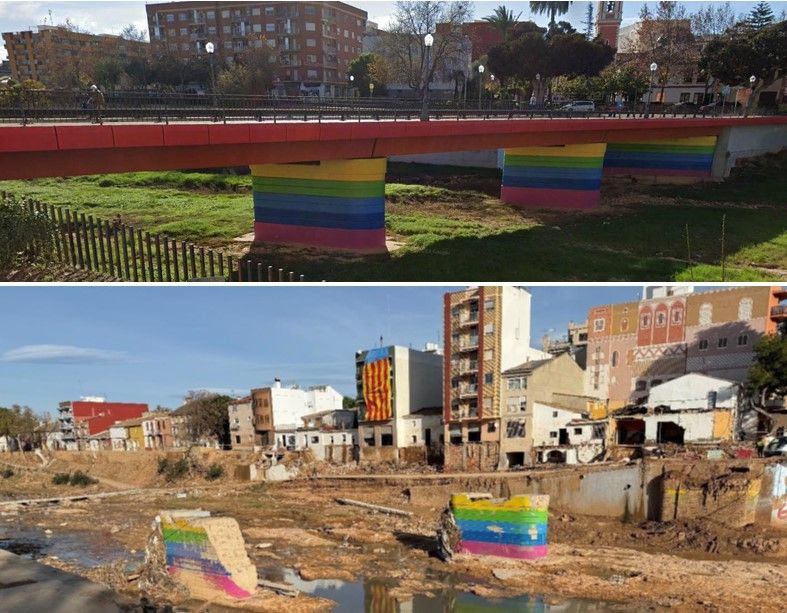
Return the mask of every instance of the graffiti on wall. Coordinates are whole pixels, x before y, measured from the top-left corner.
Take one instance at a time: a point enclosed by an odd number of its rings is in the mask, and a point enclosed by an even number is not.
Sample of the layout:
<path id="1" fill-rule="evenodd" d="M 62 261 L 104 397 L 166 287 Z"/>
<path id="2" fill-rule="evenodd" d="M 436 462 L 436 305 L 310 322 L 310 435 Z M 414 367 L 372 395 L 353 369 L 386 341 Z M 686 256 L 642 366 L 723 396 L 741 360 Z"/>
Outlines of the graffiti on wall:
<path id="1" fill-rule="evenodd" d="M 523 559 L 532 559 L 547 556 L 547 530 L 549 495 L 519 495 L 506 499 L 494 499 L 468 494 L 456 494 L 451 497 L 450 508 L 456 526 L 459 532 L 459 542 L 455 552 Z"/>
<path id="2" fill-rule="evenodd" d="M 389 347 L 370 349 L 366 355 L 363 368 L 363 392 L 366 409 L 365 419 L 369 421 L 379 421 L 391 419 L 392 409 L 391 367 Z"/>

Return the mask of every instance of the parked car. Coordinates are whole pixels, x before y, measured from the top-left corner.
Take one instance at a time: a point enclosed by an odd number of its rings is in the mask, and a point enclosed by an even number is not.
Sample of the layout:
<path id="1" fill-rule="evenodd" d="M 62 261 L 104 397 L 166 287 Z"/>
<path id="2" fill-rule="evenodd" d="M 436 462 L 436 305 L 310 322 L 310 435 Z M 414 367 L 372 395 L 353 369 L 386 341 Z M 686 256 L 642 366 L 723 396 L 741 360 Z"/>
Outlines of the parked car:
<path id="1" fill-rule="evenodd" d="M 787 456 L 787 436 L 780 436 L 772 440 L 765 448 L 763 453 L 764 457 Z"/>
<path id="2" fill-rule="evenodd" d="M 699 105 L 693 102 L 687 101 L 677 103 L 673 106 L 672 110 L 677 113 L 696 113 L 699 109 Z"/>
<path id="3" fill-rule="evenodd" d="M 593 101 L 582 100 L 571 102 L 561 107 L 561 110 L 576 112 L 591 112 L 595 111 L 595 105 Z"/>

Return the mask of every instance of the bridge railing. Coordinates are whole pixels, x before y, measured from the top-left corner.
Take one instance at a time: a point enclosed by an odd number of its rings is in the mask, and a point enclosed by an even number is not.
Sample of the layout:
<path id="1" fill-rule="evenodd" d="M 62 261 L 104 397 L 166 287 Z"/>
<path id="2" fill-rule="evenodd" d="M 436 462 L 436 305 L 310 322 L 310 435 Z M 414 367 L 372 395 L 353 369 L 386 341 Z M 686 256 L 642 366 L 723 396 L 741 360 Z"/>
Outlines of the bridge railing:
<path id="1" fill-rule="evenodd" d="M 276 121 L 412 120 L 421 117 L 422 104 L 421 99 L 376 97 L 358 98 L 281 97 L 273 96 L 190 94 L 151 92 L 109 92 L 101 97 L 92 92 L 44 90 L 0 90 L 0 121 L 21 124 L 52 122 L 100 122 L 239 121 Z M 593 118 L 640 118 L 645 116 L 643 104 L 634 104 L 624 108 L 606 107 L 590 112 L 578 112 L 558 107 L 552 108 L 520 107 L 512 100 L 485 100 L 480 107 L 470 102 L 435 99 L 428 102 L 428 118 L 433 119 Z M 702 113 L 698 108 L 658 108 L 650 113 L 650 117 L 704 117 L 718 112 Z"/>
<path id="2" fill-rule="evenodd" d="M 30 213 L 45 219 L 50 230 L 48 244 L 30 244 L 26 252 L 33 256 L 46 254 L 60 263 L 71 267 L 94 272 L 112 281 L 141 282 L 223 281 L 232 282 L 300 282 L 305 280 L 304 276 L 263 262 L 259 255 L 249 254 L 238 257 L 159 234 L 151 233 L 124 223 L 118 218 L 110 221 L 61 207 L 26 198 L 18 199 L 10 192 L 0 191 L 0 203 L 26 207 Z"/>

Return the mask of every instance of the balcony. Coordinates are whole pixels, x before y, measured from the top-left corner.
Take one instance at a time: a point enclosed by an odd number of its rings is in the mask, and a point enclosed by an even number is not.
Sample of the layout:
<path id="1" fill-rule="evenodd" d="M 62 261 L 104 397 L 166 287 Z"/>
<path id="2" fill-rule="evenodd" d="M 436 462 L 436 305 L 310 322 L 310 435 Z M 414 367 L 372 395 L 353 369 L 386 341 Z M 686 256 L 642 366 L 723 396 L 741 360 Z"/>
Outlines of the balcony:
<path id="1" fill-rule="evenodd" d="M 478 336 L 468 337 L 470 338 L 460 340 L 459 346 L 458 348 L 460 352 L 473 351 L 477 350 L 479 345 Z"/>
<path id="2" fill-rule="evenodd" d="M 460 375 L 468 375 L 477 373 L 478 369 L 478 362 L 475 360 L 464 360 L 458 362 L 455 367 L 458 371 Z"/>
<path id="3" fill-rule="evenodd" d="M 466 385 L 459 387 L 459 399 L 466 398 L 470 398 L 478 396 L 478 385 Z"/>
<path id="4" fill-rule="evenodd" d="M 772 321 L 777 322 L 782 322 L 787 321 L 787 304 L 781 304 L 771 308 L 770 317 Z"/>
<path id="5" fill-rule="evenodd" d="M 465 327 L 479 324 L 478 323 L 479 317 L 479 311 L 475 310 L 469 313 L 460 315 L 458 323 L 459 327 Z"/>

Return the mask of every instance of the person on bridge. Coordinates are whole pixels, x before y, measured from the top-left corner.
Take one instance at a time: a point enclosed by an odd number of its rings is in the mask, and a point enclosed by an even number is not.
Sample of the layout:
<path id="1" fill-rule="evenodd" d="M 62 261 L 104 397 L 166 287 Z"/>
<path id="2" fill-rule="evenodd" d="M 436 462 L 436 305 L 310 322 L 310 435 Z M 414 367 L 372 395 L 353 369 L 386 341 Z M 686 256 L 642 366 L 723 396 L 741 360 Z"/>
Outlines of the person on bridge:
<path id="1" fill-rule="evenodd" d="M 93 111 L 93 123 L 101 123 L 101 113 L 105 105 L 106 101 L 103 93 L 95 83 L 91 87 L 91 94 L 88 103 L 89 108 Z"/>

